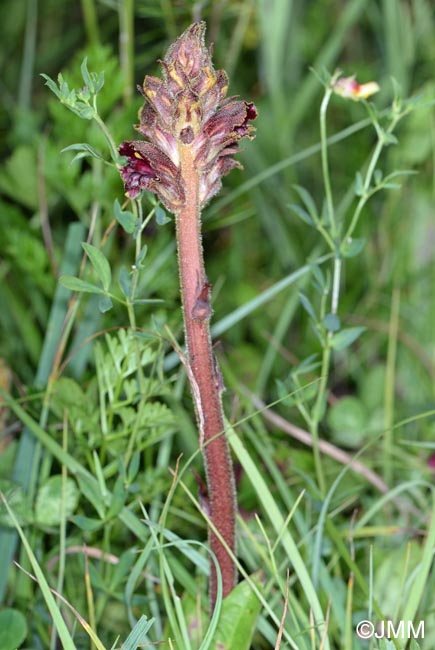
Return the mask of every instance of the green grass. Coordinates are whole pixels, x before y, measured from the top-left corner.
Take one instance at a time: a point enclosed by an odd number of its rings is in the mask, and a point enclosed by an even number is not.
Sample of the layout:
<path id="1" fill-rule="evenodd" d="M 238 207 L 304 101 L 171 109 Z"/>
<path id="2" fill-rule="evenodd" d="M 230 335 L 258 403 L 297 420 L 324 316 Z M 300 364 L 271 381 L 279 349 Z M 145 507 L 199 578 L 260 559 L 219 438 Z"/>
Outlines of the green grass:
<path id="1" fill-rule="evenodd" d="M 275 2 L 244 0 L 205 3 L 140 0 L 121 3 L 7 2 L 0 9 L 3 22 L 0 199 L 0 384 L 4 401 L 0 409 L 0 488 L 5 500 L 0 511 L 0 620 L 11 620 L 2 649 L 97 648 L 132 650 L 161 643 L 176 650 L 216 650 L 223 641 L 229 650 L 288 648 L 303 650 L 430 650 L 435 629 L 433 552 L 435 545 L 434 476 L 426 461 L 434 451 L 435 386 L 433 201 L 435 13 L 430 0 Z M 154 73 L 169 44 L 195 17 L 206 19 L 216 65 L 231 73 L 230 93 L 254 101 L 259 111 L 256 139 L 239 153 L 245 169 L 225 177 L 223 190 L 204 211 L 204 247 L 213 300 L 212 330 L 225 383 L 224 404 L 238 480 L 238 565 L 241 583 L 232 601 L 218 597 L 214 618 L 208 619 L 208 519 L 200 503 L 196 473 L 203 474 L 192 401 L 176 348 L 183 340 L 173 228 L 148 194 L 142 202 L 143 214 L 130 204 L 122 205 L 123 188 L 110 156 L 118 143 L 132 139 L 141 99 L 134 86 Z M 86 56 L 89 71 L 105 72 L 105 83 L 98 95 L 98 117 L 83 120 L 63 106 L 38 76 L 62 74 L 72 89 L 84 86 L 80 66 Z M 360 641 L 354 630 L 359 620 L 425 621 L 425 638 L 407 646 L 403 639 Z M 382 89 L 370 99 L 376 109 L 332 95 L 327 103 L 321 81 L 338 68 L 362 82 L 377 81 Z M 381 142 L 395 95 L 413 99 L 394 128 L 395 141 Z M 59 279 L 56 270 L 91 284 L 95 293 L 73 293 Z M 61 150 L 85 142 L 98 154 L 70 162 L 80 150 Z M 135 239 L 128 226 L 138 215 L 144 228 Z M 398 188 L 380 188 L 391 173 L 407 171 L 386 181 Z M 297 426 L 308 446 L 290 436 Z"/>

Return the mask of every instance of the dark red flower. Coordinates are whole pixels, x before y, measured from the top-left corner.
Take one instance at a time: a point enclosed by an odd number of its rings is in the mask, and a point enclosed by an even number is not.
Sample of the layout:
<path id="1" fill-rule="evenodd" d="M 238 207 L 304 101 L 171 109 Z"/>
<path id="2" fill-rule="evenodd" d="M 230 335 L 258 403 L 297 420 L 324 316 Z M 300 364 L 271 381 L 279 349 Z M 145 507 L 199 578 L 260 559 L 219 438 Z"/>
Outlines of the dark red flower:
<path id="1" fill-rule="evenodd" d="M 125 142 L 119 148 L 119 153 L 128 158 L 128 162 L 121 168 L 121 176 L 124 182 L 127 194 L 130 198 L 134 198 L 144 189 L 150 189 L 150 181 L 154 180 L 158 177 L 146 157 L 135 149 L 131 142 Z"/>

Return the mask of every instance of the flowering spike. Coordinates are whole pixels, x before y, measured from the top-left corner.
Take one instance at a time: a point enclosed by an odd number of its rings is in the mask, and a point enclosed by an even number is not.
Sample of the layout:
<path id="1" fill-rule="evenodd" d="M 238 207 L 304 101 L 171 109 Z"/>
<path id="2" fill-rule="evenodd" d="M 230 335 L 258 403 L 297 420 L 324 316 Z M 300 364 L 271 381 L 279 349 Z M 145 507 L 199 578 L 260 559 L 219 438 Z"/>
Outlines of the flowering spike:
<path id="1" fill-rule="evenodd" d="M 170 47 L 162 62 L 162 79 L 146 75 L 143 85 L 139 89 L 145 99 L 145 104 L 140 113 L 140 123 L 136 128 L 148 141 L 146 149 L 137 142 L 127 142 L 122 144 L 119 151 L 128 161 L 120 170 L 127 196 L 134 198 L 144 189 L 154 192 L 171 212 L 178 214 L 185 204 L 185 183 L 180 166 L 180 146 L 190 146 L 199 176 L 200 194 L 200 208 L 221 188 L 221 177 L 240 164 L 232 159 L 238 150 L 238 141 L 243 138 L 253 139 L 254 128 L 248 123 L 256 118 L 257 112 L 254 104 L 231 98 L 225 100 L 228 87 L 228 79 L 224 70 L 215 71 L 210 52 L 205 45 L 205 22 L 198 22 L 191 25 Z"/>

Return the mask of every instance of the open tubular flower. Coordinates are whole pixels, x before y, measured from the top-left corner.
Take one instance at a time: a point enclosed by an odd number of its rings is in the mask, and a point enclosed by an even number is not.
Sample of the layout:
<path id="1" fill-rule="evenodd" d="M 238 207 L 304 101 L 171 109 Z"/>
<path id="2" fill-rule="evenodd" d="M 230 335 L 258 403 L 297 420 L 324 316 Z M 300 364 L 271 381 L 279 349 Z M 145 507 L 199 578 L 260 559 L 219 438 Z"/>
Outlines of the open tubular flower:
<path id="1" fill-rule="evenodd" d="M 341 77 L 337 79 L 333 85 L 333 89 L 334 93 L 348 99 L 355 101 L 359 101 L 363 99 L 367 99 L 371 96 L 379 91 L 380 89 L 379 85 L 375 82 L 368 82 L 364 84 L 359 84 L 356 80 L 354 76 L 349 77 Z"/>
<path id="2" fill-rule="evenodd" d="M 169 49 L 162 63 L 162 79 L 146 76 L 142 87 L 138 87 L 145 99 L 145 104 L 140 112 L 140 124 L 135 127 L 147 141 L 124 142 L 119 149 L 120 155 L 127 157 L 127 163 L 120 169 L 127 196 L 134 198 L 144 189 L 154 192 L 167 208 L 176 215 L 185 204 L 185 186 L 180 164 L 180 147 L 187 146 L 191 148 L 199 178 L 199 207 L 203 207 L 210 198 L 218 192 L 221 186 L 221 177 L 235 167 L 242 167 L 234 158 L 238 150 L 238 142 L 243 138 L 253 139 L 254 128 L 248 123 L 256 118 L 257 112 L 253 103 L 238 100 L 234 97 L 225 99 L 228 87 L 228 78 L 223 70 L 214 71 L 211 56 L 204 42 L 205 22 L 198 22 L 191 25 Z"/>

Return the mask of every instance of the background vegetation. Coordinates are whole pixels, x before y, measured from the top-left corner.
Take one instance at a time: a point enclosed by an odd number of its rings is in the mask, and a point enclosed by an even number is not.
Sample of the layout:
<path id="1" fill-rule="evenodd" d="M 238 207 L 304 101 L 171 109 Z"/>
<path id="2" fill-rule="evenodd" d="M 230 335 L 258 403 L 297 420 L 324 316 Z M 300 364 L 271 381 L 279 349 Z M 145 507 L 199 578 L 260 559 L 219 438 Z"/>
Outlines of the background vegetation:
<path id="1" fill-rule="evenodd" d="M 433 475 L 435 344 L 434 100 L 435 14 L 431 0 L 220 0 L 199 3 L 191 0 L 3 1 L 0 9 L 2 32 L 1 65 L 0 276 L 0 379 L 7 398 L 1 409 L 0 483 L 12 513 L 2 508 L 0 536 L 0 648 L 78 648 L 101 647 L 133 648 L 155 642 L 178 648 L 216 648 L 206 617 L 207 593 L 206 521 L 196 502 L 202 467 L 190 396 L 173 344 L 183 341 L 173 226 L 149 196 L 143 202 L 145 215 L 154 210 L 139 239 L 128 212 L 120 213 L 124 190 L 99 125 L 70 113 L 47 88 L 39 72 L 55 78 L 60 70 L 72 88 L 83 87 L 80 65 L 86 56 L 89 70 L 106 73 L 98 101 L 99 112 L 116 143 L 135 137 L 133 127 L 142 99 L 134 86 L 153 73 L 169 44 L 194 19 L 205 18 L 216 65 L 230 73 L 230 92 L 254 101 L 259 111 L 256 140 L 240 156 L 245 168 L 225 179 L 223 192 L 205 209 L 204 242 L 208 275 L 213 285 L 214 323 L 226 389 L 225 402 L 239 482 L 239 556 L 245 575 L 263 569 L 237 596 L 241 616 L 229 610 L 228 648 L 405 648 L 406 641 L 360 641 L 354 631 L 359 620 L 425 620 L 425 639 L 418 639 L 419 648 L 431 648 L 435 632 L 433 551 L 435 532 Z M 365 207 L 355 235 L 360 244 L 344 262 L 338 314 L 343 328 L 366 328 L 354 343 L 334 352 L 326 402 L 318 405 L 321 466 L 326 486 L 323 491 L 310 446 L 294 439 L 317 398 L 325 330 L 322 292 L 328 285 L 328 263 L 307 267 L 328 252 L 319 230 L 300 218 L 301 187 L 307 188 L 320 214 L 325 200 L 320 158 L 319 111 L 324 89 L 315 74 L 338 67 L 362 82 L 376 80 L 382 91 L 372 99 L 381 114 L 392 103 L 396 88 L 402 97 L 421 98 L 394 131 L 398 141 L 384 149 L 378 165 L 385 175 L 399 169 L 418 173 L 399 177 L 400 187 L 376 193 Z M 327 117 L 331 184 L 339 223 L 355 206 L 355 176 L 366 168 L 377 136 L 363 105 L 332 96 Z M 111 266 L 110 293 L 72 293 L 57 281 L 62 273 L 99 285 L 99 277 L 80 243 L 86 241 L 103 251 Z M 102 157 L 74 157 L 79 151 L 61 149 L 86 142 Z M 286 624 L 279 625 L 285 607 L 287 570 L 290 576 Z M 87 621 L 82 626 L 58 593 Z M 352 470 L 343 450 L 363 463 Z M 10 561 L 38 577 L 38 585 Z M 172 481 L 178 458 L 179 483 Z M 18 545 L 18 525 L 25 543 Z"/>

